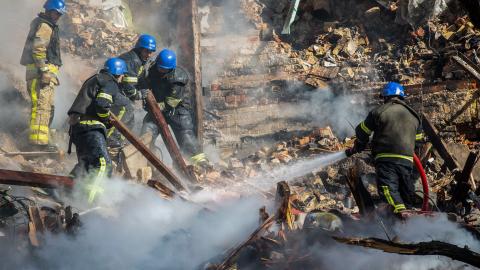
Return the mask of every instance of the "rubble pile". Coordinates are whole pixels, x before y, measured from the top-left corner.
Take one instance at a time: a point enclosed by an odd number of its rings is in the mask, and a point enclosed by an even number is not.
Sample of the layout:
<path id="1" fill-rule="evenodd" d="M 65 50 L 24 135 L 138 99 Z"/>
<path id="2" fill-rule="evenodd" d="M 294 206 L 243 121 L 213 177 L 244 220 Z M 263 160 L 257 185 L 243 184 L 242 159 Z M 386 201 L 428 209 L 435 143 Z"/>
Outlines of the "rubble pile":
<path id="1" fill-rule="evenodd" d="M 137 33 L 127 27 L 121 27 L 106 16 L 108 11 L 104 7 L 91 5 L 89 0 L 77 0 L 67 2 L 67 15 L 62 23 L 62 44 L 63 50 L 73 55 L 76 55 L 86 59 L 92 59 L 109 57 L 122 53 L 131 49 L 134 45 L 138 37 Z"/>

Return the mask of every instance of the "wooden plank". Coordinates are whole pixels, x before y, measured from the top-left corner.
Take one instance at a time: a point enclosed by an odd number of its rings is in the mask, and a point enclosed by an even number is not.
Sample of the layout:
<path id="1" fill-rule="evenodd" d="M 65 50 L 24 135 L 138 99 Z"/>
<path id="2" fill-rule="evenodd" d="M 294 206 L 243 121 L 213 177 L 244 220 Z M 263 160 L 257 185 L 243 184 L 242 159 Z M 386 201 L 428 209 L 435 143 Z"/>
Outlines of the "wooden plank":
<path id="1" fill-rule="evenodd" d="M 438 241 L 423 242 L 410 244 L 396 242 L 392 242 L 387 240 L 375 238 L 351 238 L 337 237 L 333 237 L 336 241 L 347 244 L 366 247 L 381 250 L 388 253 L 393 253 L 405 255 L 440 255 L 469 264 L 476 267 L 480 267 L 480 254 L 471 250 L 466 246 L 462 248 L 452 244 Z"/>
<path id="2" fill-rule="evenodd" d="M 422 126 L 425 133 L 431 141 L 433 146 L 438 152 L 444 161 L 450 171 L 461 168 L 461 167 L 449 151 L 447 146 L 443 139 L 439 137 L 438 132 L 434 125 L 429 121 L 428 116 L 422 113 Z"/>
<path id="3" fill-rule="evenodd" d="M 0 184 L 12 185 L 27 186 L 45 188 L 51 188 L 66 187 L 71 188 L 74 184 L 73 179 L 65 176 L 50 175 L 46 174 L 27 172 L 16 171 L 6 170 L 0 169 Z"/>
<path id="4" fill-rule="evenodd" d="M 177 0 L 177 43 L 179 46 L 179 61 L 184 68 L 193 76 L 190 85 L 193 90 L 196 126 L 196 132 L 197 138 L 200 143 L 200 147 L 203 147 L 203 118 L 204 120 L 203 105 L 201 62 L 200 25 L 198 13 L 198 5 L 197 0 Z"/>
<path id="5" fill-rule="evenodd" d="M 466 162 L 461 174 L 457 179 L 457 183 L 452 191 L 452 200 L 455 202 L 464 202 L 467 198 L 470 190 L 476 191 L 471 185 L 470 181 L 472 172 L 478 160 L 479 152 L 473 151 L 469 154 Z"/>
<path id="6" fill-rule="evenodd" d="M 135 146 L 160 173 L 177 189 L 182 191 L 187 189 L 181 184 L 180 179 L 157 157 L 145 145 L 120 121 L 118 119 L 115 115 L 111 114 L 110 118 L 113 125 L 126 139 L 130 141 L 131 144 Z"/>
<path id="7" fill-rule="evenodd" d="M 166 120 L 156 101 L 155 97 L 151 91 L 147 91 L 146 102 L 149 112 L 151 113 L 156 124 L 173 161 L 175 166 L 179 169 L 183 176 L 190 180 L 190 182 L 195 183 L 196 179 L 190 173 L 184 160 L 179 148 L 172 135 Z"/>
<path id="8" fill-rule="evenodd" d="M 371 213 L 375 210 L 375 206 L 372 199 L 370 194 L 364 186 L 358 174 L 356 167 L 353 167 L 349 169 L 347 177 L 347 183 L 350 189 L 355 200 L 356 204 L 359 208 L 359 211 L 362 216 L 365 216 Z"/>

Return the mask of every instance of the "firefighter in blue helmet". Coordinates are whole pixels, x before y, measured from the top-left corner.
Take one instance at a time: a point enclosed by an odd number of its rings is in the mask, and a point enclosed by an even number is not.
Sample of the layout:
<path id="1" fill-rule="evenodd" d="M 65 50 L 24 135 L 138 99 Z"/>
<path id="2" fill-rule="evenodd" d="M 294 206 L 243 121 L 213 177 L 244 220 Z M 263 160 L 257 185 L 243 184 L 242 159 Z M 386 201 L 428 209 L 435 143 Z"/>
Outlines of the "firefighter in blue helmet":
<path id="1" fill-rule="evenodd" d="M 59 84 L 58 77 L 59 69 L 62 65 L 60 45 L 58 21 L 61 16 L 66 13 L 65 3 L 61 0 L 48 0 L 44 5 L 45 12 L 41 13 L 31 22 L 30 29 L 22 54 L 20 63 L 26 67 L 26 75 L 27 87 L 31 97 L 31 112 L 29 128 L 29 141 L 33 148 L 40 150 L 53 150 L 54 146 L 49 142 L 50 127 L 54 114 L 54 99 L 55 89 Z"/>
<path id="2" fill-rule="evenodd" d="M 90 182 L 88 186 L 89 198 L 90 203 L 94 199 L 96 194 L 100 191 L 98 183 L 105 177 L 110 177 L 112 172 L 111 165 L 111 159 L 107 150 L 107 143 L 106 141 L 107 129 L 111 128 L 110 119 L 110 111 L 112 106 L 120 95 L 120 91 L 119 86 L 124 76 L 127 72 L 127 67 L 125 61 L 119 58 L 112 58 L 107 60 L 102 70 L 98 73 L 86 80 L 79 92 L 74 102 L 68 112 L 70 118 L 71 132 L 71 142 L 75 145 L 78 159 L 78 163 L 71 173 L 73 177 L 80 178 L 86 178 Z"/>
<path id="3" fill-rule="evenodd" d="M 163 113 L 167 122 L 171 127 L 182 151 L 190 160 L 195 165 L 200 165 L 207 164 L 206 155 L 201 150 L 194 132 L 193 114 L 190 99 L 189 77 L 186 71 L 182 68 L 177 66 L 177 58 L 175 52 L 164 48 L 158 55 L 155 62 L 147 71 L 141 85 L 141 89 L 151 89 Z M 150 112 L 148 112 L 144 119 L 142 130 L 143 134 L 150 132 L 157 138 L 159 132 L 157 127 Z M 196 123 L 201 125 L 203 123 Z"/>
<path id="4" fill-rule="evenodd" d="M 142 34 L 138 39 L 135 47 L 131 50 L 119 56 L 119 58 L 123 59 L 126 63 L 128 71 L 123 78 L 120 88 L 121 94 L 112 108 L 112 112 L 131 129 L 133 129 L 134 123 L 134 110 L 133 101 L 140 98 L 141 94 L 138 89 L 139 79 L 145 71 L 145 67 L 151 56 L 156 50 L 156 38 L 147 34 Z M 109 147 L 115 148 L 123 146 L 124 140 L 120 133 L 113 128 L 107 133 Z"/>
<path id="5" fill-rule="evenodd" d="M 355 130 L 357 138 L 353 147 L 345 151 L 348 157 L 365 149 L 371 135 L 373 134 L 372 143 L 372 153 L 375 159 L 375 163 L 377 176 L 377 185 L 379 193 L 383 200 L 393 208 L 394 213 L 402 214 L 401 212 L 413 206 L 415 202 L 414 178 L 412 177 L 413 165 L 413 159 L 416 142 L 423 139 L 423 135 L 421 132 L 421 123 L 420 118 L 416 112 L 404 102 L 405 94 L 403 86 L 398 83 L 390 82 L 383 88 L 382 95 L 384 99 L 384 104 L 376 108 L 369 113 L 366 119 L 357 126 Z"/>

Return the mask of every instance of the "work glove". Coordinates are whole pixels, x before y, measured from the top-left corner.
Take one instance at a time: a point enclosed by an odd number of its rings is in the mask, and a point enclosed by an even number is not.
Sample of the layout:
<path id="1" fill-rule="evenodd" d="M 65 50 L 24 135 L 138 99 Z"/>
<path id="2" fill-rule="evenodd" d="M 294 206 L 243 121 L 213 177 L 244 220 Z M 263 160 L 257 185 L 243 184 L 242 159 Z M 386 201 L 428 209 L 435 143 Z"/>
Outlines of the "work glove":
<path id="1" fill-rule="evenodd" d="M 46 72 L 42 72 L 41 75 L 40 81 L 42 85 L 49 85 L 53 84 L 58 85 L 58 80 L 57 76 L 54 73 L 47 71 Z"/>
<path id="2" fill-rule="evenodd" d="M 351 147 L 353 148 L 349 148 L 345 150 L 345 153 L 347 157 L 349 157 L 357 153 L 357 150 L 356 152 L 355 147 Z"/>

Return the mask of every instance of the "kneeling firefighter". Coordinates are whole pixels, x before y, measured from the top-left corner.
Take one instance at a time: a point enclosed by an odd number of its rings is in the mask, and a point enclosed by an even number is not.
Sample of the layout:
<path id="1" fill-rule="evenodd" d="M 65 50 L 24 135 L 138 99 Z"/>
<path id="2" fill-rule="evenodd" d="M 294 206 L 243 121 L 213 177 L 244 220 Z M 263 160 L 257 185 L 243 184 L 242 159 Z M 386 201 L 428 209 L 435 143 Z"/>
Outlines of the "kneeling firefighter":
<path id="1" fill-rule="evenodd" d="M 347 157 L 362 151 L 366 148 L 369 138 L 373 133 L 372 146 L 372 153 L 375 159 L 375 164 L 377 176 L 377 186 L 381 198 L 393 208 L 394 213 L 402 215 L 401 212 L 414 205 L 416 196 L 414 187 L 415 179 L 412 174 L 413 170 L 413 159 L 416 142 L 423 140 L 423 135 L 421 131 L 421 122 L 420 118 L 416 112 L 404 102 L 405 94 L 403 86 L 394 82 L 390 82 L 384 88 L 382 94 L 384 100 L 384 104 L 376 108 L 369 113 L 366 119 L 357 126 L 355 130 L 357 138 L 353 147 L 346 150 Z"/>
<path id="2" fill-rule="evenodd" d="M 106 135 L 107 129 L 111 128 L 110 117 L 110 110 L 112 105 L 120 94 L 119 86 L 127 69 L 125 61 L 118 58 L 112 58 L 107 60 L 102 70 L 97 74 L 91 77 L 84 83 L 68 113 L 70 120 L 70 139 L 76 148 L 78 163 L 71 173 L 73 177 L 87 177 L 92 183 L 88 186 L 89 198 L 89 202 L 93 202 L 96 194 L 100 192 L 99 183 L 104 177 L 110 177 L 112 173 L 111 164 L 111 159 L 108 153 L 107 148 Z"/>
<path id="3" fill-rule="evenodd" d="M 206 155 L 201 151 L 196 137 L 194 131 L 193 113 L 190 101 L 189 77 L 186 71 L 182 67 L 177 67 L 176 55 L 172 50 L 164 49 L 159 54 L 155 62 L 147 71 L 140 84 L 141 89 L 151 89 L 160 108 L 167 122 L 171 127 L 182 152 L 189 157 L 194 165 L 201 165 L 207 163 Z M 142 134 L 149 132 L 153 134 L 154 138 L 158 137 L 159 131 L 157 125 L 154 123 L 152 113 L 148 112 L 143 121 Z"/>

